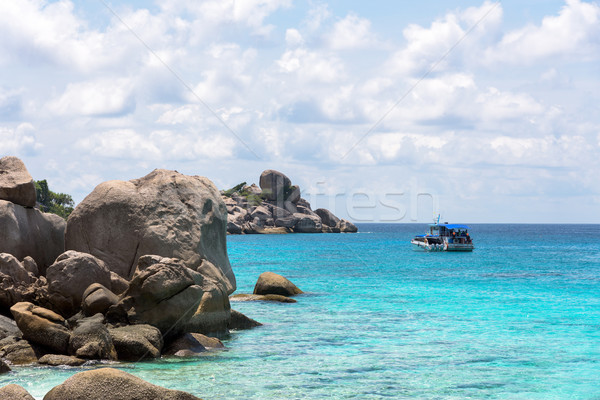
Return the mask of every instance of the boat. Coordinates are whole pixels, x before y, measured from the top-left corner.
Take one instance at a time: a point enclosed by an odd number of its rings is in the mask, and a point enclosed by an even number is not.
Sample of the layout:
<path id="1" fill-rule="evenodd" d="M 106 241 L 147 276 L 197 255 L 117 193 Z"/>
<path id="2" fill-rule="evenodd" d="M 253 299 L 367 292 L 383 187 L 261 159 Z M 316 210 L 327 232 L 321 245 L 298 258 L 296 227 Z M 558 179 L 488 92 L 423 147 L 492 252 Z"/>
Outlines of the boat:
<path id="1" fill-rule="evenodd" d="M 453 251 L 468 252 L 473 251 L 474 247 L 473 241 L 468 232 L 469 228 L 467 225 L 459 224 L 439 223 L 439 216 L 437 221 L 429 225 L 429 231 L 425 234 L 415 236 L 411 241 L 414 250 L 430 252 L 433 251 Z"/>

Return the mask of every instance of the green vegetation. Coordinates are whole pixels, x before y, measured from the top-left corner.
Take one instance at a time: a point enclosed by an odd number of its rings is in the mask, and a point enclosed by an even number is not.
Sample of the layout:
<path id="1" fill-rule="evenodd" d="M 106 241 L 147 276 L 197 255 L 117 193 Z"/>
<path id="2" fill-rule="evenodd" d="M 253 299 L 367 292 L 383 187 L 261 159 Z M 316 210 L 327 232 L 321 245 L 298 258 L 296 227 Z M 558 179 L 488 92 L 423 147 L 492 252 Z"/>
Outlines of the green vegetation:
<path id="1" fill-rule="evenodd" d="M 241 191 L 246 184 L 246 182 L 243 182 L 235 186 L 230 189 L 224 191 L 223 194 L 227 197 L 231 197 L 232 194 L 236 192 L 237 192 L 241 195 L 242 195 Z"/>
<path id="2" fill-rule="evenodd" d="M 263 201 L 263 197 L 261 195 L 251 194 L 250 194 L 246 196 L 249 205 L 253 206 L 257 206 L 261 205 Z"/>
<path id="3" fill-rule="evenodd" d="M 70 195 L 62 193 L 57 193 L 50 191 L 46 180 L 41 180 L 39 181 L 35 181 L 36 195 L 36 200 L 40 210 L 44 212 L 53 213 L 58 215 L 65 219 L 70 215 L 74 208 L 74 201 Z"/>

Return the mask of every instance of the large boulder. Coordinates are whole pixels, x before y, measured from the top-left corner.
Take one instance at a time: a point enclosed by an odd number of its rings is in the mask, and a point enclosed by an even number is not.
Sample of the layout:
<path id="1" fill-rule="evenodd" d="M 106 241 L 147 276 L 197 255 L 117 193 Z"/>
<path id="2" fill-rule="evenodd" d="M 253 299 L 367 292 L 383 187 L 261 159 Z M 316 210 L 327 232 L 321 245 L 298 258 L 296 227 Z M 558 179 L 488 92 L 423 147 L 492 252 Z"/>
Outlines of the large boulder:
<path id="1" fill-rule="evenodd" d="M 20 386 L 16 384 L 10 384 L 0 388 L 0 399 L 11 400 L 35 400 L 35 398 L 29 394 L 27 390 Z"/>
<path id="2" fill-rule="evenodd" d="M 48 284 L 48 291 L 50 296 L 50 300 L 57 310 L 66 316 L 70 316 L 78 312 L 80 309 L 84 293 L 91 284 L 97 283 L 108 288 L 111 288 L 111 276 L 108 268 L 103 261 L 97 258 L 92 255 L 71 250 L 62 254 L 57 258 L 55 263 L 48 267 L 46 277 Z"/>
<path id="3" fill-rule="evenodd" d="M 148 254 L 179 258 L 190 268 L 197 268 L 205 258 L 210 261 L 222 271 L 226 281 L 221 283 L 231 293 L 236 289 L 235 278 L 227 256 L 226 239 L 227 210 L 219 192 L 212 182 L 204 177 L 183 175 L 175 171 L 157 169 L 142 178 L 129 181 L 108 181 L 97 186 L 75 209 L 69 217 L 66 233 L 66 248 L 91 254 L 103 260 L 111 270 L 128 279 L 134 275 L 138 259 Z"/>
<path id="4" fill-rule="evenodd" d="M 289 193 L 285 201 L 288 202 L 295 204 L 300 200 L 301 196 L 301 191 L 298 185 L 294 185 L 289 189 Z"/>
<path id="5" fill-rule="evenodd" d="M 53 388 L 43 399 L 48 400 L 82 399 L 91 400 L 145 400 L 149 399 L 158 400 L 199 400 L 196 396 L 184 392 L 167 389 L 151 384 L 135 376 L 123 371 L 111 368 L 101 368 L 88 371 L 80 372 L 70 377 L 63 383 Z"/>
<path id="6" fill-rule="evenodd" d="M 104 317 L 101 313 L 94 316 L 78 320 L 76 325 L 71 334 L 69 345 L 69 354 L 73 355 L 79 358 L 86 359 L 96 359 L 117 360 L 117 353 L 110 334 L 107 328 L 104 324 Z"/>
<path id="7" fill-rule="evenodd" d="M 70 338 L 70 332 L 66 326 L 66 322 L 63 317 L 50 310 L 35 305 L 27 302 L 21 302 L 12 306 L 10 310 L 14 317 L 17 325 L 23 334 L 23 338 L 31 342 L 48 348 L 63 354 L 67 352 Z"/>
<path id="8" fill-rule="evenodd" d="M 334 215 L 331 211 L 328 210 L 323 208 L 318 208 L 320 209 L 315 210 L 315 212 L 321 219 L 323 225 L 330 227 L 338 227 L 339 222 L 340 224 L 340 219 Z"/>
<path id="9" fill-rule="evenodd" d="M 303 293 L 298 287 L 286 278 L 278 274 L 271 272 L 264 272 L 259 277 L 255 286 L 253 294 L 262 295 L 274 294 L 288 297 Z"/>
<path id="10" fill-rule="evenodd" d="M 3 315 L 0 315 L 0 340 L 10 336 L 20 336 L 21 333 L 16 324 L 15 321 Z"/>
<path id="11" fill-rule="evenodd" d="M 43 213 L 36 209 L 28 208 L 0 199 L 0 247 L 0 252 L 11 254 L 21 261 L 29 255 L 36 262 L 40 275 L 45 275 L 46 268 L 64 251 L 66 221 L 55 214 Z"/>
<path id="12" fill-rule="evenodd" d="M 139 361 L 145 359 L 151 359 L 160 357 L 163 344 L 163 340 L 161 332 L 156 328 L 150 325 L 141 324 L 137 325 L 131 325 L 108 329 L 116 350 L 118 359 L 122 361 Z"/>
<path id="13" fill-rule="evenodd" d="M 36 203 L 36 194 L 34 182 L 25 165 L 19 158 L 12 156 L 7 156 L 0 159 L 0 199 L 4 200 L 26 207 L 34 207 Z"/>
<path id="14" fill-rule="evenodd" d="M 273 170 L 264 170 L 261 175 L 259 183 L 263 196 L 272 201 L 279 201 L 283 203 L 285 195 L 291 188 L 291 182 L 289 178 L 281 172 Z"/>

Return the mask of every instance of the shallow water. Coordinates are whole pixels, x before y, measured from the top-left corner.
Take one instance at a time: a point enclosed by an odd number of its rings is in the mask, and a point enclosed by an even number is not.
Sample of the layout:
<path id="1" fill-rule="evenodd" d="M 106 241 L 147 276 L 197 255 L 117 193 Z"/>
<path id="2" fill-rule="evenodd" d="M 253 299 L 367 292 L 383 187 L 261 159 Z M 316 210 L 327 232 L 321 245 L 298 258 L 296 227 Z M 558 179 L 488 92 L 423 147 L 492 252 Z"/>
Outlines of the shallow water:
<path id="1" fill-rule="evenodd" d="M 421 253 L 412 251 L 409 242 L 414 233 L 424 233 L 425 225 L 362 224 L 358 234 L 245 235 L 228 237 L 229 254 L 238 282 L 238 293 L 251 293 L 258 274 L 269 270 L 286 276 L 306 292 L 295 304 L 234 302 L 231 306 L 266 325 L 250 331 L 234 332 L 225 342 L 227 349 L 193 360 L 166 360 L 117 366 L 161 386 L 188 391 L 205 399 L 395 398 L 450 399 L 600 399 L 600 225 L 474 225 L 470 228 L 477 249 L 472 253 Z M 0 376 L 0 384 L 21 383 L 37 398 L 82 368 L 19 367 L 9 374 Z"/>

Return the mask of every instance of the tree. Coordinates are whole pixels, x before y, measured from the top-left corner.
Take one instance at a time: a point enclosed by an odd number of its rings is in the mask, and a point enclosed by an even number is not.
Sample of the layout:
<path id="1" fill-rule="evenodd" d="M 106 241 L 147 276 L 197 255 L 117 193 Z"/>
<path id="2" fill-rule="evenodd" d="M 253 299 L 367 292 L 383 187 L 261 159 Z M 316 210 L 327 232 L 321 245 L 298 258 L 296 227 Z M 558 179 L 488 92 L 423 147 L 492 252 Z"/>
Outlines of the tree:
<path id="1" fill-rule="evenodd" d="M 50 191 L 46 180 L 41 180 L 35 182 L 37 204 L 40 210 L 44 212 L 54 213 L 66 219 L 74 209 L 74 201 L 70 195 L 62 193 L 57 193 Z"/>

